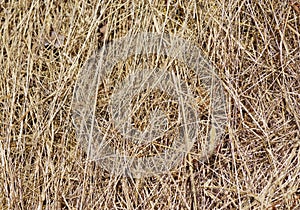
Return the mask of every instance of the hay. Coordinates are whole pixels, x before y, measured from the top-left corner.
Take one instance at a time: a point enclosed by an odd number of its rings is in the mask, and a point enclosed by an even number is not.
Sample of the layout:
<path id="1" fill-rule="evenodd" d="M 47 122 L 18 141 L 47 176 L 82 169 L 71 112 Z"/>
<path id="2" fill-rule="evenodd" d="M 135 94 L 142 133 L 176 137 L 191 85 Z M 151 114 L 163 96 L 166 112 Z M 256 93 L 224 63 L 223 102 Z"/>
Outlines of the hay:
<path id="1" fill-rule="evenodd" d="M 299 2 L 265 0 L 258 3 L 247 1 L 193 1 L 170 2 L 164 1 L 82 1 L 53 1 L 46 3 L 39 1 L 2 1 L 0 7 L 0 135 L 1 170 L 0 175 L 0 205 L 2 209 L 189 209 L 296 209 L 300 207 L 300 142 L 300 31 Z M 196 144 L 192 151 L 181 163 L 169 173 L 140 179 L 114 176 L 89 159 L 76 137 L 76 132 L 72 119 L 72 104 L 73 90 L 81 68 L 99 47 L 125 35 L 131 30 L 175 34 L 196 44 L 221 77 L 226 96 L 228 122 L 222 141 L 209 159 L 205 161 L 199 161 L 198 154 L 199 148 Z M 105 110 L 112 84 L 101 84 L 99 91 L 99 99 L 96 114 L 99 119 L 107 117 Z M 139 121 L 151 107 L 146 105 L 132 118 L 141 130 L 147 125 L 147 117 Z M 113 82 L 125 77 L 126 66 L 120 64 L 124 71 L 117 71 L 112 77 Z M 164 95 L 153 93 L 148 101 L 160 104 Z M 171 104 L 167 112 L 177 109 L 175 104 Z M 174 61 L 170 66 L 181 67 L 180 63 Z M 195 85 L 195 93 L 201 93 L 200 87 Z M 156 144 L 169 144 L 163 140 Z M 145 153 L 152 150 L 146 147 Z"/>

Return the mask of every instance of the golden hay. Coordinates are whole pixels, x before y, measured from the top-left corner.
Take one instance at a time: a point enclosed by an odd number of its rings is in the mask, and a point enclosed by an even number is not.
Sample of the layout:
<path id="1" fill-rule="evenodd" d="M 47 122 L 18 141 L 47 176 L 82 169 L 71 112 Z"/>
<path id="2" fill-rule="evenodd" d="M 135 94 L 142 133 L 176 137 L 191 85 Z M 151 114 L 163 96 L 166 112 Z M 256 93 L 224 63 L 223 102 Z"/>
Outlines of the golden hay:
<path id="1" fill-rule="evenodd" d="M 25 1 L 1 0 L 0 5 L 0 155 L 1 159 L 0 184 L 0 209 L 300 209 L 300 11 L 299 2 L 267 0 L 259 1 L 207 1 L 201 0 L 155 1 L 85 1 L 81 0 L 65 1 Z M 201 52 L 214 67 L 222 81 L 226 94 L 228 122 L 225 134 L 216 152 L 205 162 L 197 160 L 197 150 L 183 161 L 181 165 L 169 173 L 142 179 L 133 179 L 112 176 L 94 162 L 87 160 L 85 152 L 76 138 L 71 112 L 73 89 L 80 70 L 87 59 L 104 43 L 125 35 L 131 30 L 170 33 L 190 40 L 201 48 Z M 138 112 L 134 119 L 141 128 L 147 124 L 147 120 L 139 122 L 140 117 Z M 107 92 L 103 91 L 101 100 L 105 101 Z M 98 106 L 97 115 L 105 115 Z M 153 96 L 157 101 L 161 99 L 157 96 Z"/>

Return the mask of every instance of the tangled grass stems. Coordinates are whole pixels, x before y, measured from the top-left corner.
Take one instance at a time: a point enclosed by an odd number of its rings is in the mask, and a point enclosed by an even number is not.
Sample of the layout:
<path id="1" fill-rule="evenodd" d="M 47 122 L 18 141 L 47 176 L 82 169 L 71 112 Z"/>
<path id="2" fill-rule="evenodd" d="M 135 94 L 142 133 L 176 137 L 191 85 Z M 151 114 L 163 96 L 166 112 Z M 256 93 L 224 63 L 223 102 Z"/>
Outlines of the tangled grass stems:
<path id="1" fill-rule="evenodd" d="M 195 209 L 296 209 L 300 207 L 300 154 L 299 150 L 300 110 L 300 53 L 299 9 L 297 2 L 268 0 L 258 2 L 248 1 L 165 1 L 71 1 L 4 1 L 0 5 L 0 141 L 1 170 L 0 175 L 0 206 L 4 209 Z M 126 35 L 129 30 L 170 33 L 191 40 L 201 48 L 202 52 L 218 72 L 226 92 L 228 119 L 226 134 L 214 154 L 206 162 L 198 162 L 197 157 L 197 149 L 175 169 L 168 173 L 139 180 L 112 176 L 94 162 L 89 161 L 77 140 L 71 118 L 71 105 L 73 88 L 78 74 L 85 61 L 102 45 L 119 37 Z"/>

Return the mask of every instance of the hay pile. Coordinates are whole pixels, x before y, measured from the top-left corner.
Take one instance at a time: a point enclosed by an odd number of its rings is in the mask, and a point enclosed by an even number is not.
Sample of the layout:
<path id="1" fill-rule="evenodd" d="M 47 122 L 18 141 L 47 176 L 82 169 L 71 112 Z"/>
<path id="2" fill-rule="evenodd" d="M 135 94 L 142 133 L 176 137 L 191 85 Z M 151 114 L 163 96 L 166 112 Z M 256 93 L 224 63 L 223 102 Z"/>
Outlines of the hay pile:
<path id="1" fill-rule="evenodd" d="M 146 1 L 52 1 L 46 3 L 41 1 L 0 1 L 0 154 L 1 160 L 0 183 L 0 209 L 269 209 L 295 209 L 300 208 L 300 16 L 300 4 L 296 1 L 285 1 L 265 0 L 258 3 L 250 1 Z M 221 79 L 226 93 L 226 98 L 228 121 L 225 134 L 215 153 L 206 161 L 199 161 L 196 154 L 184 159 L 174 171 L 161 175 L 138 179 L 111 175 L 93 161 L 89 161 L 76 136 L 71 112 L 73 89 L 80 70 L 85 62 L 96 50 L 107 42 L 126 35 L 130 30 L 173 34 L 194 42 L 213 66 Z M 105 112 L 101 112 L 101 104 L 105 104 L 109 90 L 104 88 L 98 91 L 102 102 L 98 102 L 97 117 L 105 117 Z M 142 109 L 133 120 L 142 128 L 147 124 L 147 120 L 139 121 L 144 111 Z M 159 97 L 154 94 L 152 98 L 159 101 Z M 177 108 L 175 103 L 170 110 Z M 116 74 L 116 79 L 123 76 Z"/>

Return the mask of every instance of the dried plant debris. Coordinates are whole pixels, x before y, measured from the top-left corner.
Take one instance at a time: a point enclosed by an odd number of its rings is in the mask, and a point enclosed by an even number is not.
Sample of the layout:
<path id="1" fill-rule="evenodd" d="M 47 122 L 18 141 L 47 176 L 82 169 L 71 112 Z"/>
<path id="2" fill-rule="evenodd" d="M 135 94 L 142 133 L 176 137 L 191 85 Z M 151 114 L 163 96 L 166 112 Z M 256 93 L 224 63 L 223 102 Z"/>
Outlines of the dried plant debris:
<path id="1" fill-rule="evenodd" d="M 51 37 L 45 38 L 44 37 L 44 41 L 41 43 L 46 47 L 53 46 L 57 48 L 63 47 L 65 39 L 65 36 L 64 36 L 60 34 L 55 32 L 56 31 L 51 31 L 50 36 Z"/>
<path id="2" fill-rule="evenodd" d="M 289 2 L 292 7 L 295 11 L 296 12 L 300 15 L 300 2 L 295 0 L 290 0 L 290 2 Z"/>
<path id="3" fill-rule="evenodd" d="M 300 12 L 299 1 L 277 1 L 273 0 L 247 1 L 180 0 L 176 1 L 127 1 L 123 0 L 113 1 L 28 1 L 0 0 L 0 178 L 0 209 L 300 209 L 300 48 Z M 212 154 L 203 160 L 199 157 L 202 146 L 201 142 L 196 142 L 188 153 L 182 157 L 180 163 L 165 173 L 148 177 L 115 176 L 95 161 L 91 161 L 76 132 L 76 126 L 72 119 L 73 114 L 72 105 L 74 89 L 85 63 L 93 56 L 98 56 L 99 48 L 131 33 L 136 34 L 141 32 L 170 34 L 188 40 L 200 49 L 200 53 L 212 66 L 225 92 L 227 121 L 225 130 L 220 142 L 208 151 Z M 112 116 L 108 109 L 112 95 L 118 85 L 130 74 L 133 66 L 152 68 L 156 65 L 178 73 L 179 78 L 185 81 L 195 96 L 196 103 L 202 114 L 199 121 L 208 122 L 210 110 L 207 88 L 194 79 L 193 71 L 179 61 L 163 57 L 127 58 L 115 65 L 113 71 L 99 84 L 95 113 L 100 128 L 110 141 L 111 146 L 138 156 L 154 156 L 162 152 L 176 140 L 178 112 L 179 103 L 167 94 L 155 89 L 150 93 L 142 92 L 131 99 L 137 108 L 130 121 L 136 129 L 145 130 L 151 119 L 151 113 L 160 108 L 169 121 L 169 131 L 153 142 L 136 145 L 126 139 L 106 123 Z M 212 125 L 203 123 L 199 131 L 200 138 L 213 131 Z M 98 63 L 92 63 L 96 68 Z"/>

